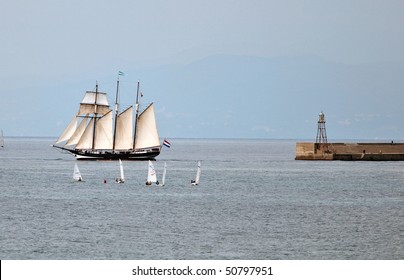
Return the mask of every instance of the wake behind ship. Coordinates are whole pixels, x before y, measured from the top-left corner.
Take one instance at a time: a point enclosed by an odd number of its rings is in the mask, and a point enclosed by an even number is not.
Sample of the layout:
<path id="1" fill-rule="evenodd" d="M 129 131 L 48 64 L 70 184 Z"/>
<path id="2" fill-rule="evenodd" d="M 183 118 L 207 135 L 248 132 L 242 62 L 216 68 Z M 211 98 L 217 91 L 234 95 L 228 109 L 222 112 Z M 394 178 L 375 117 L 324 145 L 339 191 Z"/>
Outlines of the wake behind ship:
<path id="1" fill-rule="evenodd" d="M 119 93 L 119 79 L 118 77 L 116 95 L 115 110 L 112 110 L 108 102 L 107 93 L 99 92 L 97 83 L 95 91 L 86 91 L 77 114 L 60 136 L 53 147 L 70 152 L 75 155 L 77 159 L 94 159 L 115 160 L 119 159 L 134 160 L 148 160 L 153 159 L 160 154 L 161 146 L 159 139 L 153 104 L 149 104 L 142 112 L 139 112 L 139 81 L 137 85 L 136 103 L 134 113 L 133 105 L 119 113 L 118 97 Z"/>

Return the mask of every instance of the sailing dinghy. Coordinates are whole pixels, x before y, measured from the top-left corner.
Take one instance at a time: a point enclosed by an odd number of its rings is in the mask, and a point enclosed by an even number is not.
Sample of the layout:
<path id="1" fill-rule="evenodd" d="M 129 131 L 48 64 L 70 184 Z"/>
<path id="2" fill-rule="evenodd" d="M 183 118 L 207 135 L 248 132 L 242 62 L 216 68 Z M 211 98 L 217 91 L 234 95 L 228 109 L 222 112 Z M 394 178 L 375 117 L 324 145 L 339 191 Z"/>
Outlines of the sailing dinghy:
<path id="1" fill-rule="evenodd" d="M 191 180 L 191 184 L 194 185 L 199 185 L 201 170 L 201 165 L 200 161 L 198 161 L 197 170 L 197 171 L 196 175 L 195 180 Z"/>
<path id="2" fill-rule="evenodd" d="M 124 173 L 123 167 L 121 159 L 119 159 L 120 169 L 120 177 L 117 177 L 115 181 L 117 183 L 123 183 L 125 182 Z"/>
<path id="3" fill-rule="evenodd" d="M 80 182 L 83 182 L 83 178 L 82 178 L 81 174 L 77 165 L 77 163 L 75 163 L 74 168 L 73 176 L 73 180 Z"/>
<path id="4" fill-rule="evenodd" d="M 151 186 L 154 183 L 156 183 L 158 186 L 159 182 L 157 181 L 157 177 L 155 169 L 153 164 L 149 159 L 148 164 L 148 174 L 146 184 L 147 186 Z"/>
<path id="5" fill-rule="evenodd" d="M 163 171 L 162 180 L 161 186 L 165 186 L 166 171 L 167 167 L 166 163 L 164 163 L 164 167 Z"/>
<path id="6" fill-rule="evenodd" d="M 3 149 L 4 147 L 4 139 L 3 132 L 1 129 L 0 140 L 0 149 Z"/>
<path id="7" fill-rule="evenodd" d="M 115 109 L 111 110 L 108 100 L 107 94 L 99 91 L 97 83 L 94 91 L 87 91 L 81 103 L 77 114 L 60 136 L 53 147 L 70 152 L 75 155 L 77 159 L 99 159 L 116 160 L 120 159 L 127 160 L 144 160 L 153 159 L 160 154 L 161 146 L 158 133 L 153 103 L 149 104 L 143 111 L 140 111 L 139 92 L 139 81 L 137 85 L 137 91 L 135 107 L 131 106 L 120 112 L 118 103 L 119 97 L 119 79 L 118 77 L 116 94 Z"/>

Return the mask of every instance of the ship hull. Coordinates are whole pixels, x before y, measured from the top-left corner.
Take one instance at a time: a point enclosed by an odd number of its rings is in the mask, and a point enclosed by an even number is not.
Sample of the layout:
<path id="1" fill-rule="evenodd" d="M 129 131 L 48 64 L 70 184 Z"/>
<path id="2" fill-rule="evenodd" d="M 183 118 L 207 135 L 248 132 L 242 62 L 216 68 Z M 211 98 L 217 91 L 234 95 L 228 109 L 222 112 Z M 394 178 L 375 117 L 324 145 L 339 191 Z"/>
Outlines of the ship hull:
<path id="1" fill-rule="evenodd" d="M 123 152 L 115 151 L 93 151 L 83 150 L 67 149 L 62 147 L 54 146 L 55 147 L 66 151 L 74 155 L 77 160 L 120 160 L 118 159 L 125 160 L 154 160 L 160 153 L 160 148 L 155 148 L 146 150 L 138 151 L 127 151 Z"/>

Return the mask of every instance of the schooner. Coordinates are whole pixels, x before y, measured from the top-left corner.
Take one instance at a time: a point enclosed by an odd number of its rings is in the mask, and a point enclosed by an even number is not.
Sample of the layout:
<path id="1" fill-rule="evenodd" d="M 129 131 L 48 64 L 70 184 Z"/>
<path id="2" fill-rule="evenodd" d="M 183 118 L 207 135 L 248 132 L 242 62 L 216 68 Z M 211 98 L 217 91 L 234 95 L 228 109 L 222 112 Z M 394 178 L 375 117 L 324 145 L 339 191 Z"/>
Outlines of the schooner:
<path id="1" fill-rule="evenodd" d="M 79 107 L 79 111 L 57 140 L 54 147 L 67 151 L 75 155 L 77 159 L 119 159 L 148 160 L 153 159 L 160 154 L 161 146 L 158 133 L 153 103 L 149 104 L 141 113 L 139 107 L 139 81 L 137 84 L 137 89 L 135 109 L 131 106 L 119 113 L 118 94 L 119 96 L 119 77 L 118 77 L 117 84 L 115 108 L 114 112 L 110 107 L 106 93 L 98 92 L 98 82 L 94 91 L 86 91 L 83 99 Z M 133 124 L 133 115 L 136 121 Z"/>

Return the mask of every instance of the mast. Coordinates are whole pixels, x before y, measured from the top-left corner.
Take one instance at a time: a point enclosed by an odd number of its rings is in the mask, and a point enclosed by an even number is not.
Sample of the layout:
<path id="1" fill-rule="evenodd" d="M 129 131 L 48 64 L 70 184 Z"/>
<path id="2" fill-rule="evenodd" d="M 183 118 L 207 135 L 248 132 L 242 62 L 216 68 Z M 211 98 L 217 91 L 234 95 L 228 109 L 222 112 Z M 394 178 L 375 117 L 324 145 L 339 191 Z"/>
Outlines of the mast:
<path id="1" fill-rule="evenodd" d="M 137 86 L 136 103 L 136 109 L 135 107 L 136 112 L 135 119 L 134 136 L 133 146 L 133 150 L 135 150 L 136 138 L 137 128 L 137 124 L 139 113 L 139 102 L 138 104 L 139 92 L 140 83 L 138 80 Z"/>
<path id="2" fill-rule="evenodd" d="M 94 105 L 95 105 L 94 110 L 94 117 L 93 115 L 94 120 L 93 137 L 92 145 L 92 149 L 94 150 L 95 142 L 96 126 L 97 112 L 97 105 L 98 89 L 98 81 L 96 81 L 96 91 Z"/>
<path id="3" fill-rule="evenodd" d="M 0 148 L 4 148 L 4 139 L 3 132 L 1 129 L 0 140 Z"/>
<path id="4" fill-rule="evenodd" d="M 118 103 L 119 85 L 119 77 L 118 75 L 117 82 L 116 96 L 115 109 L 115 118 L 114 125 L 113 140 L 113 144 L 112 149 L 115 150 L 116 132 L 117 126 L 118 108 Z"/>

